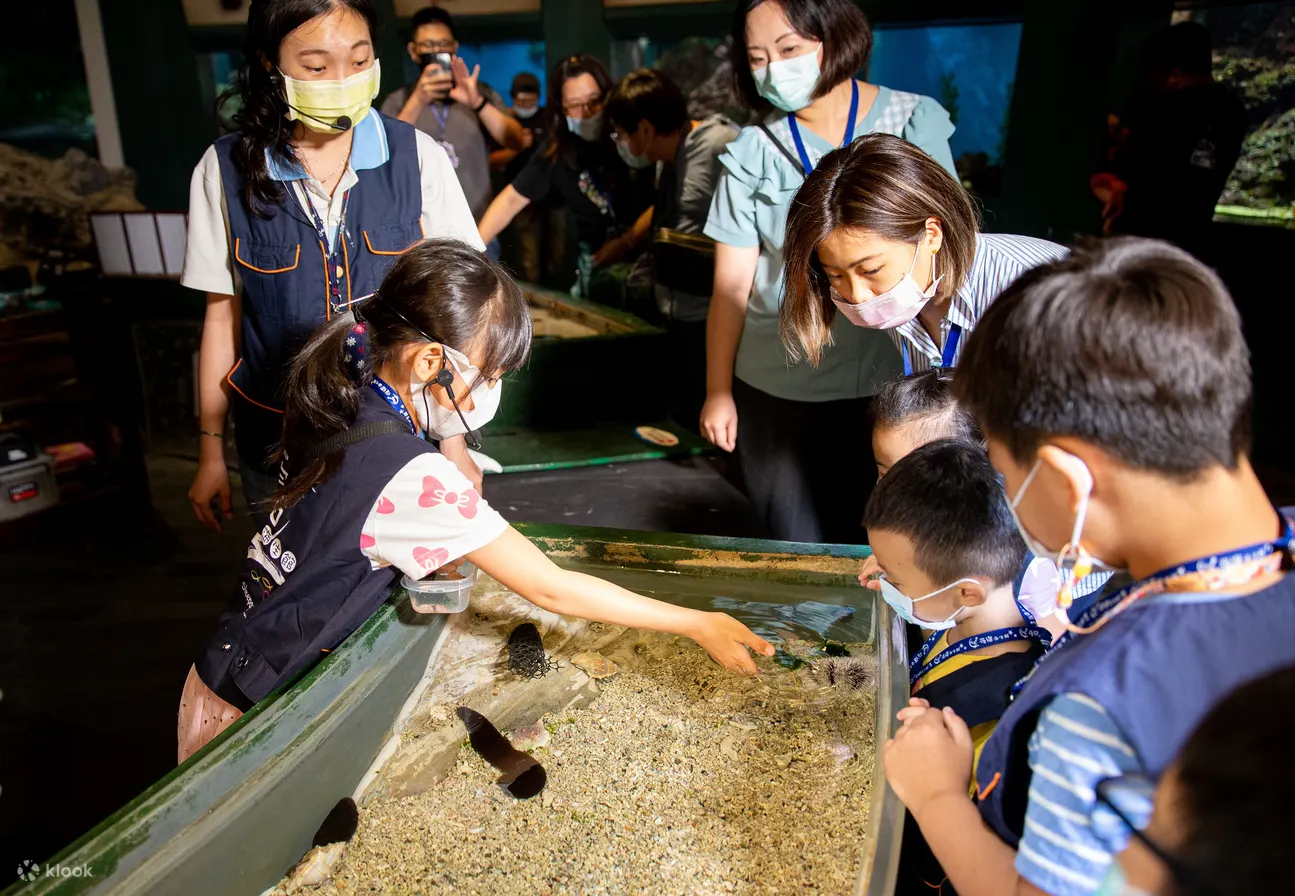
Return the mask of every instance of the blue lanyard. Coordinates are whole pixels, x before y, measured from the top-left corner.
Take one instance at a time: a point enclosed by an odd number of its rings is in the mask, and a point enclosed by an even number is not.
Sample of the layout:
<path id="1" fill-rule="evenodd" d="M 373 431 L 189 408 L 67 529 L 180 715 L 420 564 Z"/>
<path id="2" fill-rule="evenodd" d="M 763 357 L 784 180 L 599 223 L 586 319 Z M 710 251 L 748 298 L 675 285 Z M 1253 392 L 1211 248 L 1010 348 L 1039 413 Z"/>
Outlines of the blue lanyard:
<path id="1" fill-rule="evenodd" d="M 418 430 L 400 395 L 388 384 L 378 376 L 374 375 L 370 384 L 372 389 L 378 394 L 394 409 L 400 414 L 411 429 L 411 433 L 418 435 Z"/>
<path id="2" fill-rule="evenodd" d="M 952 324 L 942 352 L 941 367 L 948 368 L 953 367 L 956 353 L 962 332 L 961 326 L 957 324 Z M 903 341 L 901 350 L 905 377 L 912 376 L 913 370 L 907 341 Z"/>
<path id="3" fill-rule="evenodd" d="M 803 174 L 807 177 L 814 167 L 810 161 L 793 112 L 787 119 L 791 133 L 802 167 Z M 847 127 L 841 147 L 848 146 L 853 140 L 855 124 L 858 109 L 859 95 L 858 82 L 852 79 L 852 97 L 849 111 Z"/>
<path id="4" fill-rule="evenodd" d="M 349 206 L 349 190 L 344 193 L 337 231 L 337 238 L 330 246 L 325 226 L 308 195 L 306 203 L 311 215 L 320 242 L 326 253 L 326 273 L 331 312 L 340 313 L 346 306 L 341 297 L 343 269 L 337 261 L 339 248 L 346 237 L 346 219 Z"/>
<path id="5" fill-rule="evenodd" d="M 915 686 L 919 680 L 933 669 L 946 661 L 969 651 L 1007 642 L 1037 640 L 1047 646 L 1050 636 L 1046 631 L 1031 625 L 997 629 L 969 637 L 950 645 L 928 662 L 924 661 L 944 633 L 939 631 L 933 633 L 909 662 L 910 687 Z"/>
<path id="6" fill-rule="evenodd" d="M 1290 552 L 1295 541 L 1295 529 L 1289 519 L 1281 515 L 1283 533 L 1273 540 L 1239 548 L 1223 553 L 1210 555 L 1173 567 L 1163 569 L 1096 602 L 1073 622 L 1075 628 L 1088 629 L 1118 606 L 1134 591 L 1184 576 L 1207 572 L 1228 566 L 1254 563 L 1279 552 Z M 1067 630 L 1056 640 L 1030 673 L 1012 687 L 1012 696 L 1016 695 L 1043 663 L 1058 652 L 1060 647 L 1074 640 L 1080 634 Z"/>
<path id="7" fill-rule="evenodd" d="M 438 108 L 438 104 L 432 103 L 429 108 L 441 131 L 443 141 L 447 138 L 447 130 L 450 113 L 450 108 L 447 104 L 444 109 Z"/>

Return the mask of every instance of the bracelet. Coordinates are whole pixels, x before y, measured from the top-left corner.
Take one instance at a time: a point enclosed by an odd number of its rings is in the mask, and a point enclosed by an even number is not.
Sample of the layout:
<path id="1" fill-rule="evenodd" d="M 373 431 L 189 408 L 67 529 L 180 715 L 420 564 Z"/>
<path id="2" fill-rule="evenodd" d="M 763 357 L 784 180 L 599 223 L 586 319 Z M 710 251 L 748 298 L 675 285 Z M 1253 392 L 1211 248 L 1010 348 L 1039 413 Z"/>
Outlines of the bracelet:
<path id="1" fill-rule="evenodd" d="M 480 113 L 486 106 L 488 101 L 486 96 L 482 95 L 479 103 L 471 110 L 475 113 Z"/>
<path id="2" fill-rule="evenodd" d="M 223 433 L 204 430 L 199 430 L 200 435 L 208 436 L 223 440 Z"/>

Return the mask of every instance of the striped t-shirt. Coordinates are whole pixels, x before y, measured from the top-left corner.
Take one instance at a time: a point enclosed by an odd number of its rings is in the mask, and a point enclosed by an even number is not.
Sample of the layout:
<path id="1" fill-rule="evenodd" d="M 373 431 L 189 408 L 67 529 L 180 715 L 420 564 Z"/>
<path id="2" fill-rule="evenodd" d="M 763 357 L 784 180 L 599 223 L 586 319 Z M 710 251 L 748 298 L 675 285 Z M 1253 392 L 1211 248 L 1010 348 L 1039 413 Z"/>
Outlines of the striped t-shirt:
<path id="1" fill-rule="evenodd" d="M 1113 811 L 1096 800 L 1096 786 L 1102 779 L 1145 772 L 1135 751 L 1102 706 L 1087 695 L 1066 692 L 1051 700 L 1042 712 L 1028 743 L 1031 780 L 1023 832 L 1014 866 L 1021 877 L 1052 896 L 1086 896 L 1098 890 L 1115 855 L 1125 848 L 1131 832 Z M 1136 805 L 1120 804 L 1121 811 L 1141 829 L 1149 819 L 1152 805 L 1147 801 Z"/>
<path id="2" fill-rule="evenodd" d="M 952 325 L 961 326 L 962 334 L 953 359 L 955 365 L 960 357 L 967 338 L 989 306 L 1001 292 L 1025 271 L 1064 256 L 1068 250 L 1057 244 L 1031 237 L 1001 234 L 979 234 L 973 263 L 962 286 L 952 297 L 950 308 L 941 322 L 941 341 L 939 346 L 917 319 L 886 331 L 901 353 L 909 358 L 912 373 L 919 373 L 941 364 L 942 350 Z"/>

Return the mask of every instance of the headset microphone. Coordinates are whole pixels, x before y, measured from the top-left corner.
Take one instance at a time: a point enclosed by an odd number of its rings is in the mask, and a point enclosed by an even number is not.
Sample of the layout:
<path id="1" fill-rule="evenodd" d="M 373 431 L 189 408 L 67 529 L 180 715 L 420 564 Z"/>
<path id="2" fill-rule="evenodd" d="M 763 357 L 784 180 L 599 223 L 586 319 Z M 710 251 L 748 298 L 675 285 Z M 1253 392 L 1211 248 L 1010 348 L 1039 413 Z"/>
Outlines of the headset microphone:
<path id="1" fill-rule="evenodd" d="M 334 121 L 330 121 L 308 114 L 285 101 L 285 105 L 290 109 L 305 117 L 323 124 L 338 131 L 344 132 L 352 127 L 352 121 L 350 117 L 345 115 L 340 116 Z"/>
<path id="2" fill-rule="evenodd" d="M 465 428 L 465 441 L 468 447 L 479 452 L 482 446 L 478 431 L 472 429 L 460 409 L 453 390 L 454 375 L 452 371 L 443 366 L 435 376 L 435 382 L 444 388 L 454 408 Z"/>

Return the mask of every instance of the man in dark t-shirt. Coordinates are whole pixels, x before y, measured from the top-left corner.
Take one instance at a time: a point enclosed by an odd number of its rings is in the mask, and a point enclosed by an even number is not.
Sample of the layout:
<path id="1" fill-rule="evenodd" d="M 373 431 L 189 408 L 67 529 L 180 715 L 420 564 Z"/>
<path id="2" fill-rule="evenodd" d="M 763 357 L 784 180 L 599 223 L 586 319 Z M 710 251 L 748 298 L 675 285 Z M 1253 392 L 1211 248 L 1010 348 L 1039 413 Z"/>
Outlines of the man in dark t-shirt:
<path id="1" fill-rule="evenodd" d="M 1153 90 L 1133 115 L 1128 140 L 1114 161 L 1113 170 L 1094 176 L 1093 187 L 1107 202 L 1105 214 L 1110 232 L 1166 239 L 1199 256 L 1208 252 L 1207 234 L 1216 203 L 1239 156 L 1247 126 L 1246 111 L 1240 99 L 1227 86 L 1216 82 L 1211 75 L 1211 46 L 1209 32 L 1196 22 L 1183 22 L 1156 35 L 1147 46 L 1146 63 Z"/>

